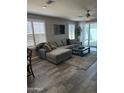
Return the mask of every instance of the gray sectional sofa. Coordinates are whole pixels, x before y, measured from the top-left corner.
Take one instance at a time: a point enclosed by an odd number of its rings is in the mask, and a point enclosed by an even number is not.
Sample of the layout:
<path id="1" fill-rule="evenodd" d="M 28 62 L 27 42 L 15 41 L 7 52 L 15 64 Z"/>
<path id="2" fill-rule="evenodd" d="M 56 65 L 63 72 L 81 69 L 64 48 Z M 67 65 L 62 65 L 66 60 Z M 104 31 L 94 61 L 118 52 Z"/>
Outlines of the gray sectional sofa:
<path id="1" fill-rule="evenodd" d="M 67 44 L 67 43 L 66 39 L 62 39 L 64 40 L 60 40 L 48 42 L 50 44 L 56 47 L 56 48 L 48 52 L 43 48 L 38 49 L 38 51 L 40 58 L 48 60 L 50 62 L 55 63 L 53 64 L 58 64 L 69 58 L 71 58 L 72 54 L 72 48 L 78 46 L 79 44 L 79 42 L 75 40 L 70 40 L 70 44 Z"/>

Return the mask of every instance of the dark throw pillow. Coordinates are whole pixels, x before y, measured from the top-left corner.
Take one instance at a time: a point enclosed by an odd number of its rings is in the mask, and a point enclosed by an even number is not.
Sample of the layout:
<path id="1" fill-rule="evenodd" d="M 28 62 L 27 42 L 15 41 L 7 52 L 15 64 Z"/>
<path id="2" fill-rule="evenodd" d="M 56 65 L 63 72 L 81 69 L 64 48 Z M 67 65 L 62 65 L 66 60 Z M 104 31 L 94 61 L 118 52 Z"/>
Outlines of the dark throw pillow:
<path id="1" fill-rule="evenodd" d="M 70 39 L 66 39 L 67 45 L 70 45 Z"/>
<path id="2" fill-rule="evenodd" d="M 42 48 L 43 48 L 43 47 L 45 43 L 39 43 L 36 47 L 36 51 L 37 51 Z"/>

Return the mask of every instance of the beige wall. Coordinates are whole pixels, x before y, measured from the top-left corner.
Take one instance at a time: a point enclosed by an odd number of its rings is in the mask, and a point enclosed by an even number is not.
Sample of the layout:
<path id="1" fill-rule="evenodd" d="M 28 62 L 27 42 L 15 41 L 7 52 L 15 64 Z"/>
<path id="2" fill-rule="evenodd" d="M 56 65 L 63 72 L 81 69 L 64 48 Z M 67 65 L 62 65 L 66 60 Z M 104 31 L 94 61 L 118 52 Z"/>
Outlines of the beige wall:
<path id="1" fill-rule="evenodd" d="M 45 21 L 46 29 L 46 37 L 47 41 L 57 40 L 61 39 L 68 38 L 68 24 L 71 23 L 75 24 L 75 22 L 60 18 L 52 17 L 44 16 L 40 15 L 28 14 L 27 17 L 28 20 L 32 19 L 37 20 L 41 20 Z M 54 35 L 54 30 L 53 25 L 55 24 L 64 24 L 65 26 L 65 34 L 61 35 Z"/>

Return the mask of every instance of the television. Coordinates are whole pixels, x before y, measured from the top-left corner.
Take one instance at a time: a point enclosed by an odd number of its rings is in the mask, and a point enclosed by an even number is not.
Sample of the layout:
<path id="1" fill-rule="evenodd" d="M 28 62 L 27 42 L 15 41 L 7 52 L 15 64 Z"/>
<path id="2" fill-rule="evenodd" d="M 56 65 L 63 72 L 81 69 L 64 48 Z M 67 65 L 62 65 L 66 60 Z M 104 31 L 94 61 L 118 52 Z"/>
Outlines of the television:
<path id="1" fill-rule="evenodd" d="M 65 34 L 65 25 L 55 24 L 54 25 L 54 34 L 57 35 Z"/>

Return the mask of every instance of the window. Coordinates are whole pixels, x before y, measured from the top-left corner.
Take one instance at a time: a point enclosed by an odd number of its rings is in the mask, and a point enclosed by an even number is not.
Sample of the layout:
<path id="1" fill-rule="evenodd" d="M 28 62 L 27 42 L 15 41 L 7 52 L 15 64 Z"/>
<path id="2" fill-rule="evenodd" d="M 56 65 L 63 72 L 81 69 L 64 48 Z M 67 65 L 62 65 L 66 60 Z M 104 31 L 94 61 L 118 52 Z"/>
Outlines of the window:
<path id="1" fill-rule="evenodd" d="M 46 42 L 45 28 L 45 23 L 42 21 L 28 21 L 27 24 L 27 46 L 30 47 L 35 46 L 40 43 L 45 42 Z"/>
<path id="2" fill-rule="evenodd" d="M 75 39 L 75 25 L 73 24 L 69 24 L 69 39 Z"/>
<path id="3" fill-rule="evenodd" d="M 33 46 L 34 45 L 33 34 L 32 29 L 32 25 L 30 21 L 28 21 L 27 24 L 27 46 Z"/>
<path id="4" fill-rule="evenodd" d="M 36 45 L 43 42 L 46 42 L 45 30 L 45 26 L 44 22 L 33 22 L 34 32 L 35 37 L 34 35 L 35 39 L 35 41 Z"/>

